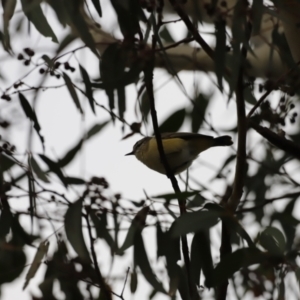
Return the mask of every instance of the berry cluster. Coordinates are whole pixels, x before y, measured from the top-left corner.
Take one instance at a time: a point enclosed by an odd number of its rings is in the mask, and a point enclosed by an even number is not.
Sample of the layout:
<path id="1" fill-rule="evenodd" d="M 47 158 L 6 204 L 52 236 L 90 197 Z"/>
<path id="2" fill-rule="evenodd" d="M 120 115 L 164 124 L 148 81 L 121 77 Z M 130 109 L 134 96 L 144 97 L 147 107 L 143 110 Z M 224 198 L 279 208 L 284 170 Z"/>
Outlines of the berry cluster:
<path id="1" fill-rule="evenodd" d="M 10 144 L 9 142 L 5 141 L 5 143 L 4 141 L 0 147 L 0 153 L 4 152 L 6 154 L 10 156 L 15 152 L 16 148 L 15 146 Z M 0 138 L 1 140 L 1 135 Z"/>
<path id="2" fill-rule="evenodd" d="M 271 128 L 279 124 L 280 125 L 285 126 L 286 124 L 286 119 L 289 119 L 290 123 L 294 124 L 298 115 L 298 113 L 294 111 L 295 107 L 295 104 L 290 101 L 284 96 L 282 96 L 279 101 L 277 106 L 274 110 L 271 106 L 269 101 L 267 100 L 261 104 L 261 112 L 260 114 L 261 118 L 267 121 L 271 124 Z"/>
<path id="3" fill-rule="evenodd" d="M 20 60 L 24 60 L 24 64 L 25 66 L 29 66 L 31 62 L 31 58 L 35 55 L 35 53 L 32 49 L 28 48 L 24 48 L 23 50 L 24 54 L 20 53 L 19 55 L 18 53 L 17 59 Z M 25 57 L 24 55 L 25 53 Z"/>

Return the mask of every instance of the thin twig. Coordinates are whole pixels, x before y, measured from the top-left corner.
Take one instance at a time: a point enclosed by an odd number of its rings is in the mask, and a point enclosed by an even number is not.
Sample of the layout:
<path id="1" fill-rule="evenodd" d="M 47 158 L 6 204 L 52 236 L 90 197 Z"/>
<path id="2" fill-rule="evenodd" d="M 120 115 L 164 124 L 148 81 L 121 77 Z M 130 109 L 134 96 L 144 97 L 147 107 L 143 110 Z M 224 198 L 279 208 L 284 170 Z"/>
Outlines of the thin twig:
<path id="1" fill-rule="evenodd" d="M 249 212 L 254 211 L 258 209 L 262 208 L 266 205 L 275 202 L 273 201 L 281 200 L 285 200 L 288 198 L 298 197 L 300 196 L 300 192 L 294 192 L 296 193 L 291 193 L 278 197 L 271 198 L 267 199 L 262 203 L 258 205 L 253 207 L 240 209 L 235 212 L 237 214 Z"/>
<path id="2" fill-rule="evenodd" d="M 232 193 L 227 202 L 226 206 L 230 211 L 234 212 L 240 202 L 242 196 L 246 171 L 246 146 L 247 124 L 245 109 L 244 92 L 244 66 L 247 55 L 247 45 L 244 43 L 241 50 L 241 59 L 237 82 L 235 89 L 237 108 L 238 145 L 237 150 L 237 158 L 234 182 L 233 184 Z M 229 227 L 224 220 L 222 223 L 222 233 L 220 251 L 221 262 L 224 257 L 232 253 L 232 250 L 230 238 L 231 233 Z M 225 300 L 227 297 L 227 291 L 229 282 L 227 278 L 224 282 L 217 286 L 217 300 Z M 251 24 L 245 24 L 245 33 L 246 41 L 248 42 L 251 35 Z M 247 1 L 243 0 L 240 8 L 247 8 Z"/>
<path id="3" fill-rule="evenodd" d="M 170 45 L 166 46 L 162 48 L 155 49 L 155 52 L 159 52 L 174 48 L 175 48 L 179 45 L 185 43 L 183 44 L 191 42 L 195 40 L 193 36 L 192 38 L 185 38 L 177 42 L 173 43 Z"/>
<path id="4" fill-rule="evenodd" d="M 238 139 L 237 156 L 237 160 L 232 194 L 228 201 L 228 207 L 231 211 L 235 211 L 240 201 L 243 191 L 246 169 L 246 146 L 247 126 L 247 122 L 245 110 L 244 91 L 244 82 L 243 78 L 244 72 L 244 65 L 247 55 L 247 48 L 244 44 L 241 51 L 242 58 L 235 92 L 236 93 L 237 113 Z M 249 28 L 246 33 L 247 35 L 247 41 L 249 40 L 251 32 L 251 28 Z"/>
<path id="5" fill-rule="evenodd" d="M 214 52 L 211 47 L 207 44 L 203 38 L 202 38 L 197 29 L 191 21 L 188 16 L 183 9 L 179 1 L 175 0 L 169 0 L 174 9 L 183 21 L 190 32 L 191 33 L 192 33 L 194 38 L 207 54 L 213 61 L 215 56 Z"/>
<path id="6" fill-rule="evenodd" d="M 150 104 L 153 127 L 157 143 L 157 147 L 159 152 L 162 163 L 166 171 L 166 173 L 172 184 L 174 191 L 178 194 L 181 192 L 177 181 L 168 163 L 163 147 L 161 136 L 159 129 L 156 111 L 155 106 L 154 94 L 153 89 L 153 81 L 154 59 L 154 51 L 156 42 L 153 36 L 153 43 L 152 52 L 149 60 L 144 70 L 145 78 L 145 84 Z M 189 250 L 186 235 L 181 236 L 182 248 L 183 255 L 186 268 L 190 295 L 193 300 L 197 294 L 195 292 L 196 288 L 193 283 L 190 271 L 190 265 Z M 178 199 L 180 214 L 182 215 L 186 213 L 186 200 Z"/>
<path id="7" fill-rule="evenodd" d="M 126 273 L 126 275 L 122 291 L 120 297 L 121 299 L 125 299 L 123 297 L 124 292 L 128 277 L 130 269 L 129 266 Z"/>
<path id="8" fill-rule="evenodd" d="M 272 87 L 268 88 L 268 89 L 261 97 L 257 102 L 252 108 L 247 115 L 247 119 L 248 119 L 252 116 L 255 111 L 262 103 L 271 92 L 274 91 L 274 87 L 279 86 L 277 85 L 290 74 L 295 68 L 297 66 L 300 64 L 300 62 L 298 62 L 294 67 L 290 69 L 285 73 L 278 78 L 273 84 Z"/>
<path id="9" fill-rule="evenodd" d="M 100 288 L 102 289 L 105 295 L 105 299 L 110 299 L 111 297 L 111 292 L 106 283 L 101 273 L 100 269 L 98 265 L 97 258 L 95 251 L 94 244 L 94 239 L 92 236 L 91 226 L 89 220 L 89 216 L 85 214 L 84 215 L 85 219 L 86 219 L 88 231 L 88 233 L 90 240 L 90 246 L 92 257 L 94 267 L 97 275 Z"/>

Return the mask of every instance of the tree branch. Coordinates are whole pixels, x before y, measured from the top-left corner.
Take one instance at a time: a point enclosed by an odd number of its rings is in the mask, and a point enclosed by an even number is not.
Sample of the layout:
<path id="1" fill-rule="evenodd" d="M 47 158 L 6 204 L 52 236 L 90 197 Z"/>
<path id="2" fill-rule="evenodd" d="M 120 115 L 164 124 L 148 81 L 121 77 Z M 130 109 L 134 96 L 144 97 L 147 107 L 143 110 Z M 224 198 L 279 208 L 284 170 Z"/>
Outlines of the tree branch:
<path id="1" fill-rule="evenodd" d="M 252 128 L 271 143 L 280 149 L 288 153 L 298 159 L 300 159 L 300 146 L 292 141 L 287 139 L 284 137 L 280 136 L 272 131 L 266 127 L 260 125 L 251 120 L 249 120 L 249 126 Z"/>
<path id="2" fill-rule="evenodd" d="M 207 44 L 203 38 L 202 38 L 197 29 L 191 21 L 188 16 L 182 8 L 179 2 L 175 0 L 169 0 L 170 4 L 172 5 L 174 9 L 183 21 L 190 32 L 191 33 L 192 33 L 194 38 L 207 54 L 214 62 L 214 52 L 211 47 Z"/>
<path id="3" fill-rule="evenodd" d="M 154 132 L 157 143 L 157 147 L 159 152 L 162 163 L 166 171 L 167 176 L 170 180 L 173 188 L 176 194 L 181 193 L 178 183 L 168 163 L 163 147 L 161 136 L 159 129 L 156 110 L 155 107 L 155 102 L 153 88 L 153 77 L 154 63 L 155 55 L 154 57 L 155 46 L 156 42 L 153 36 L 153 45 L 149 60 L 146 64 L 144 71 L 145 79 L 145 84 L 150 104 L 151 114 Z M 191 277 L 190 266 L 189 250 L 186 235 L 181 236 L 182 250 L 185 266 L 186 266 L 188 283 L 189 287 L 189 293 L 192 299 L 197 299 L 196 288 Z M 178 202 L 180 211 L 180 215 L 186 214 L 186 200 L 184 199 L 178 198 Z"/>
<path id="4" fill-rule="evenodd" d="M 231 212 L 235 211 L 239 203 L 242 196 L 246 172 L 246 146 L 247 124 L 244 95 L 244 66 L 247 55 L 247 47 L 246 42 L 248 43 L 251 35 L 251 28 L 250 24 L 245 24 L 245 34 L 246 40 L 243 45 L 241 51 L 241 59 L 237 82 L 235 90 L 237 107 L 237 115 L 238 139 L 237 158 L 234 182 L 231 196 L 229 198 L 226 207 Z M 222 236 L 220 252 L 221 261 L 226 256 L 232 252 L 230 237 L 230 229 L 224 220 L 222 223 Z M 217 287 L 217 300 L 225 300 L 227 296 L 227 289 L 229 284 L 228 279 Z M 243 0 L 241 4 L 241 8 L 247 8 L 247 1 Z"/>
<path id="5" fill-rule="evenodd" d="M 92 236 L 91 226 L 89 220 L 89 216 L 88 214 L 83 216 L 85 217 L 87 223 L 88 233 L 90 240 L 90 245 L 93 262 L 96 274 L 97 274 L 99 285 L 102 290 L 103 290 L 103 294 L 105 295 L 105 299 L 111 299 L 111 291 L 105 281 L 101 273 L 100 269 L 98 265 L 97 258 L 95 251 L 94 244 L 94 239 Z"/>

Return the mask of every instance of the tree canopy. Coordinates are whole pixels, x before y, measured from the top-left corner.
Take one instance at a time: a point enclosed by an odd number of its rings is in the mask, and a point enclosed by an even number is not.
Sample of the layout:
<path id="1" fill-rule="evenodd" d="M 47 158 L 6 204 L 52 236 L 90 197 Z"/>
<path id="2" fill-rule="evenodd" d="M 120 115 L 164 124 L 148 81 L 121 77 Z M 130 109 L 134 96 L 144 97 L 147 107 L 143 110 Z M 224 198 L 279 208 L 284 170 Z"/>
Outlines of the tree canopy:
<path id="1" fill-rule="evenodd" d="M 2 44 L 0 72 L 1 91 L 0 134 L 0 288 L 13 286 L 13 282 L 23 276 L 23 288 L 30 291 L 32 299 L 127 299 L 133 294 L 142 299 L 299 299 L 299 237 L 298 233 L 300 186 L 299 168 L 300 150 L 299 110 L 300 80 L 299 64 L 300 58 L 300 4 L 298 0 L 256 1 L 236 0 L 207 1 L 199 0 L 73 0 L 54 1 L 2 0 L 3 15 L 0 38 Z M 111 187 L 104 171 L 71 175 L 74 162 L 78 159 L 85 166 L 84 149 L 95 137 L 103 137 L 108 126 L 110 131 L 121 133 L 123 141 L 153 134 L 157 140 L 160 156 L 168 177 L 168 193 L 158 195 L 147 189 L 143 198 L 129 199 L 118 186 Z M 184 175 L 174 176 L 165 161 L 161 133 L 180 131 L 199 132 L 214 136 L 231 135 L 235 144 L 213 158 L 195 165 Z M 31 284 L 41 266 L 44 271 L 34 292 Z M 102 165 L 115 159 L 112 154 L 96 156 Z M 80 132 L 71 125 L 87 120 L 88 127 Z M 60 114 L 63 121 L 54 133 L 57 118 Z M 183 100 L 178 108 L 175 99 L 180 95 Z M 134 183 L 130 189 L 135 189 L 141 183 Z M 45 128 L 46 118 L 51 125 Z M 165 87 L 171 81 L 172 89 Z"/>

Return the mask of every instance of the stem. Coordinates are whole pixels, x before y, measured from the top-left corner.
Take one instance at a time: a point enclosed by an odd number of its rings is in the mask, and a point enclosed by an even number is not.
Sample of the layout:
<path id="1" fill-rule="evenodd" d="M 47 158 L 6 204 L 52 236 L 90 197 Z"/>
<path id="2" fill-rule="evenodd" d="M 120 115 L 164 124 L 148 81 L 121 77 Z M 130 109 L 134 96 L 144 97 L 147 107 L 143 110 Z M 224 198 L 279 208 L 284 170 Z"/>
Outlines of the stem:
<path id="1" fill-rule="evenodd" d="M 202 38 L 197 29 L 191 21 L 188 16 L 183 9 L 182 10 L 181 4 L 177 3 L 180 1 L 176 0 L 169 0 L 174 9 L 183 21 L 190 32 L 191 33 L 192 33 L 194 38 L 207 54 L 214 62 L 214 56 L 215 56 L 214 52 L 211 47 L 207 44 L 203 38 Z"/>
<path id="2" fill-rule="evenodd" d="M 238 78 L 235 90 L 237 107 L 237 116 L 238 138 L 237 158 L 234 182 L 231 196 L 229 197 L 228 202 L 225 207 L 230 210 L 228 213 L 235 211 L 240 202 L 243 193 L 246 171 L 246 147 L 247 125 L 247 121 L 245 109 L 244 90 L 244 66 L 247 55 L 247 46 L 245 41 L 241 50 L 241 64 L 239 69 Z M 225 256 L 229 255 L 232 251 L 230 237 L 231 232 L 224 219 L 222 222 L 222 234 L 220 252 L 221 262 Z M 228 279 L 217 287 L 217 300 L 225 300 L 227 297 Z M 248 43 L 251 33 L 251 25 L 245 22 L 245 35 L 247 43 Z M 247 1 L 243 0 L 242 7 L 247 8 Z"/>
<path id="3" fill-rule="evenodd" d="M 161 136 L 159 129 L 156 110 L 155 107 L 155 102 L 153 88 L 153 77 L 154 63 L 155 43 L 155 39 L 153 36 L 153 41 L 152 50 L 150 58 L 146 64 L 144 71 L 145 77 L 145 83 L 146 89 L 150 103 L 152 122 L 158 149 L 162 163 L 165 168 L 167 176 L 170 180 L 173 188 L 176 194 L 181 193 L 178 183 L 174 175 L 169 166 L 163 147 Z M 186 234 L 181 237 L 182 250 L 185 266 L 186 266 L 188 283 L 189 288 L 189 292 L 191 299 L 195 299 L 196 295 L 196 287 L 193 283 L 192 278 L 190 272 L 190 264 L 189 251 Z M 178 198 L 178 202 L 180 211 L 180 215 L 186 214 L 186 200 Z"/>
<path id="4" fill-rule="evenodd" d="M 100 269 L 98 265 L 97 258 L 95 251 L 94 244 L 94 239 L 92 236 L 91 226 L 89 221 L 89 217 L 88 214 L 83 216 L 85 217 L 87 223 L 88 233 L 90 240 L 90 245 L 93 263 L 98 280 L 100 288 L 103 290 L 105 297 L 105 299 L 111 299 L 111 292 L 106 283 L 101 273 Z"/>

